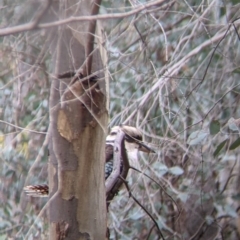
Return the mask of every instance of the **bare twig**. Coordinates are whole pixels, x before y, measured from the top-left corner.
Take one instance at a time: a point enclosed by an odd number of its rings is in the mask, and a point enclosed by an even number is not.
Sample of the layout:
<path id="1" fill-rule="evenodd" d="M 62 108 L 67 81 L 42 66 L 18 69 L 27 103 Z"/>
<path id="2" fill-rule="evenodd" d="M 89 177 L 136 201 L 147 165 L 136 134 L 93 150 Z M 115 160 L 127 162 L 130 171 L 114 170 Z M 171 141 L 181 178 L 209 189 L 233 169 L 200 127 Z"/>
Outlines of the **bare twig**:
<path id="1" fill-rule="evenodd" d="M 91 54 L 93 50 L 94 46 L 95 31 L 96 27 L 96 21 L 98 20 L 92 20 L 91 22 L 90 20 L 89 27 L 87 40 L 85 52 L 86 62 L 85 66 L 83 68 L 83 76 L 87 76 L 91 73 L 92 61 L 93 55 Z M 99 8 L 101 4 L 101 0 L 95 0 L 95 2 L 93 2 L 93 6 L 91 12 L 91 16 L 95 16 L 98 15 L 99 11 Z"/>
<path id="2" fill-rule="evenodd" d="M 38 27 L 37 26 L 41 20 L 46 11 L 47 11 L 52 3 L 52 0 L 45 0 L 45 2 L 41 5 L 40 9 L 36 14 L 33 19 L 32 23 L 30 24 L 32 24 L 32 28 Z"/>
<path id="3" fill-rule="evenodd" d="M 176 202 L 171 196 L 171 195 L 168 194 L 164 188 L 165 187 L 163 187 L 155 180 L 151 177 L 145 173 L 144 173 L 137 169 L 131 166 L 130 168 L 138 172 L 143 174 L 145 176 L 151 180 L 160 187 L 165 194 L 172 200 L 177 208 L 178 212 L 178 217 L 179 215 L 181 210 L 179 208 Z"/>
<path id="4" fill-rule="evenodd" d="M 163 240 L 165 239 L 156 221 L 153 217 L 141 203 L 133 196 L 127 183 L 125 180 L 126 179 L 121 178 L 121 179 L 125 185 L 129 193 L 129 196 L 133 198 L 133 199 L 145 212 L 152 220 L 154 223 L 156 227 L 157 228 L 160 235 Z"/>
<path id="5" fill-rule="evenodd" d="M 148 8 L 155 6 L 155 5 L 164 3 L 167 0 L 156 0 L 144 5 L 135 8 L 134 10 L 124 13 L 106 14 L 91 16 L 72 17 L 62 20 L 56 21 L 51 23 L 39 24 L 37 26 L 38 29 L 44 29 L 56 26 L 58 26 L 74 22 L 81 21 L 103 20 L 110 19 L 114 19 L 128 17 L 140 12 L 147 9 Z M 0 34 L 0 36 L 6 36 L 11 34 L 15 34 L 20 32 L 33 30 L 36 29 L 35 23 L 34 25 L 32 21 L 29 23 L 9 28 L 1 29 Z"/>
<path id="6" fill-rule="evenodd" d="M 29 129 L 26 127 L 27 128 L 20 127 L 18 126 L 5 121 L 0 120 L 0 123 L 2 123 L 13 127 L 17 129 L 29 132 L 41 134 L 47 135 L 47 132 L 36 131 L 31 129 Z"/>
<path id="7" fill-rule="evenodd" d="M 42 5 L 40 8 L 40 9 L 33 18 L 33 19 L 30 23 L 24 24 L 17 26 L 13 27 L 9 27 L 1 30 L 0 32 L 0 36 L 6 36 L 12 34 L 20 33 L 21 32 L 33 30 L 38 29 L 40 24 L 39 23 L 45 13 L 49 8 L 52 2 L 52 0 L 46 0 Z"/>
<path id="8" fill-rule="evenodd" d="M 189 98 L 189 97 L 192 93 L 194 91 L 199 88 L 199 87 L 203 82 L 205 79 L 208 72 L 208 70 L 213 59 L 214 55 L 220 44 L 226 37 L 232 26 L 232 24 L 229 24 L 229 25 L 226 31 L 219 41 L 218 42 L 216 46 L 215 46 L 213 51 L 211 55 L 203 76 L 200 82 L 196 84 L 186 96 L 186 99 Z"/>

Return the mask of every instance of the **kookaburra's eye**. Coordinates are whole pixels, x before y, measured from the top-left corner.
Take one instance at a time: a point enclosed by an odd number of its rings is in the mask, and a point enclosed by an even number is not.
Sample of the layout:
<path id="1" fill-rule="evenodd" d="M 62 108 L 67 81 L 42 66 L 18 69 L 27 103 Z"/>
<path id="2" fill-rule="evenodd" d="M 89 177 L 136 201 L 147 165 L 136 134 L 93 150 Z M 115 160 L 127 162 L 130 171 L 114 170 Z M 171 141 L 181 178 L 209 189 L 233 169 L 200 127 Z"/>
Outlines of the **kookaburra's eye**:
<path id="1" fill-rule="evenodd" d="M 113 136 L 117 135 L 117 133 L 115 132 L 111 132 L 110 135 Z"/>

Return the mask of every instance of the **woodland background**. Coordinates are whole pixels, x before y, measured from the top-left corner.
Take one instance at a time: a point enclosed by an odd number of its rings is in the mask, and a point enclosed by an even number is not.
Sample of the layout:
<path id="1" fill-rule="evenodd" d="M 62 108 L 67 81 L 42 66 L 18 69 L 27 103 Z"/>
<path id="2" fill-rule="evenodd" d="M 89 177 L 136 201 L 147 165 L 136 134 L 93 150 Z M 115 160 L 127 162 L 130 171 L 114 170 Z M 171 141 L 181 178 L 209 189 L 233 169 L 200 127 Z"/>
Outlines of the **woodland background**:
<path id="1" fill-rule="evenodd" d="M 129 12 L 152 1 L 112 1 L 102 0 L 99 14 L 109 14 L 109 18 L 102 21 L 104 40 L 103 46 L 108 54 L 107 70 L 110 78 L 109 91 L 109 127 L 121 124 L 127 124 L 137 127 L 143 132 L 145 140 L 158 154 L 141 155 L 140 165 L 141 171 L 151 177 L 154 181 L 140 174 L 137 183 L 128 179 L 133 194 L 155 220 L 165 239 L 240 239 L 240 216 L 238 212 L 240 205 L 240 177 L 239 150 L 240 112 L 239 108 L 240 91 L 240 5 L 237 0 L 189 0 L 167 1 L 149 7 L 125 17 L 124 13 Z M 28 184 L 47 184 L 48 143 L 46 135 L 49 124 L 49 99 L 51 80 L 53 76 L 53 60 L 49 50 L 50 43 L 45 29 L 22 30 L 14 34 L 1 33 L 4 28 L 25 24 L 31 21 L 36 11 L 36 2 L 29 0 L 1 0 L 0 7 L 0 104 L 0 239 L 48 239 L 48 224 L 45 212 L 41 212 L 48 199 L 27 197 L 23 192 L 23 187 Z M 108 216 L 108 225 L 112 239 L 160 239 L 157 229 L 145 211 L 130 198 L 127 191 L 123 188 L 111 204 Z M 121 13 L 123 17 L 111 18 L 111 14 Z M 62 58 L 71 58 L 70 53 Z M 65 1 L 60 1 L 64 9 Z"/>

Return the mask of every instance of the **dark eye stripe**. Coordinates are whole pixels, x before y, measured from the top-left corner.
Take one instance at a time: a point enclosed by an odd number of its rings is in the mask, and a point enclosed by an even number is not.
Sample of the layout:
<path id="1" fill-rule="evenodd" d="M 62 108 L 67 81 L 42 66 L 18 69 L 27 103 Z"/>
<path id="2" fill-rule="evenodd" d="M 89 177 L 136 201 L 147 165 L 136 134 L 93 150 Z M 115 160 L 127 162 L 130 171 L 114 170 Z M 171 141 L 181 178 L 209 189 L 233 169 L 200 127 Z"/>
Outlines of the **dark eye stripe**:
<path id="1" fill-rule="evenodd" d="M 132 137 L 126 134 L 125 136 L 125 140 L 128 142 L 133 142 L 142 141 L 142 137 L 140 136 L 138 136 Z"/>

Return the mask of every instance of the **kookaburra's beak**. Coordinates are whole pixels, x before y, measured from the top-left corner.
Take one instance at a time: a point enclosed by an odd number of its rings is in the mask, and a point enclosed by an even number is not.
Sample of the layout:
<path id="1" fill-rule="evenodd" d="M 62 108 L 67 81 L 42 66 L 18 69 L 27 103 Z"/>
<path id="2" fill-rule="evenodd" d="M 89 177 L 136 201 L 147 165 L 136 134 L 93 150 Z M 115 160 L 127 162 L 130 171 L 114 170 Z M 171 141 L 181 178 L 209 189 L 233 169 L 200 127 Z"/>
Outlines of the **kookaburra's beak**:
<path id="1" fill-rule="evenodd" d="M 125 146 L 129 153 L 130 152 L 136 150 L 148 153 L 155 153 L 155 151 L 146 145 L 142 140 L 142 134 L 137 128 L 130 126 L 124 125 L 120 125 L 122 126 L 114 126 L 111 130 L 110 134 L 107 136 L 106 140 L 106 144 L 112 145 L 113 147 L 116 136 L 120 128 L 125 134 Z"/>
<path id="2" fill-rule="evenodd" d="M 138 142 L 139 146 L 139 151 L 140 151 L 148 153 L 157 153 L 155 151 L 146 145 L 142 142 Z"/>
<path id="3" fill-rule="evenodd" d="M 122 125 L 121 128 L 124 131 L 125 135 L 125 139 L 128 144 L 134 144 L 138 149 L 140 151 L 148 153 L 155 153 L 155 151 L 149 147 L 143 142 L 142 141 L 142 133 L 136 128 L 130 126 Z M 115 128 L 116 130 L 116 127 Z"/>
<path id="4" fill-rule="evenodd" d="M 142 139 L 142 137 L 140 141 L 139 139 L 133 137 L 126 133 L 125 138 L 126 141 L 128 145 L 132 145 L 140 151 L 147 153 L 155 153 L 155 151 L 149 147 L 143 142 L 141 141 Z"/>

